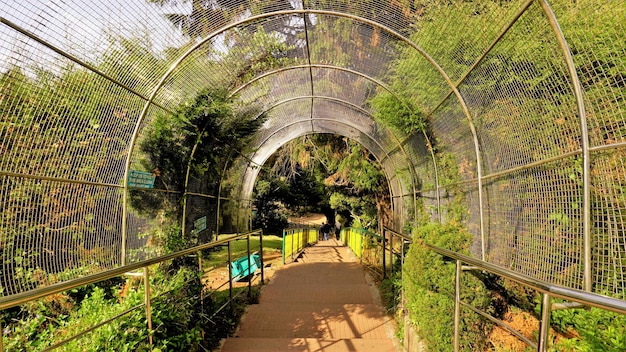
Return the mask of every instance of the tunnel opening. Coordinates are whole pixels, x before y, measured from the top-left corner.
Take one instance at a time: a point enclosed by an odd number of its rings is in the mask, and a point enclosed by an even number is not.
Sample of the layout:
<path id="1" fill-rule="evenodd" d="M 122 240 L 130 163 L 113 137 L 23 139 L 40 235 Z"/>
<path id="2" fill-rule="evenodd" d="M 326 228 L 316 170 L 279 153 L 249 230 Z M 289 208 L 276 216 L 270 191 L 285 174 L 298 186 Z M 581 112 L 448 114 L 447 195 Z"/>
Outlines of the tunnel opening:
<path id="1" fill-rule="evenodd" d="M 326 221 L 332 224 L 339 220 L 344 226 L 352 226 L 375 230 L 391 224 L 391 208 L 390 195 L 386 177 L 376 158 L 360 144 L 345 137 L 329 134 L 314 134 L 300 137 L 285 144 L 267 160 L 256 182 L 254 208 L 253 228 L 262 228 L 266 233 L 276 234 L 289 225 L 289 218 L 297 218 L 307 213 L 322 213 Z"/>

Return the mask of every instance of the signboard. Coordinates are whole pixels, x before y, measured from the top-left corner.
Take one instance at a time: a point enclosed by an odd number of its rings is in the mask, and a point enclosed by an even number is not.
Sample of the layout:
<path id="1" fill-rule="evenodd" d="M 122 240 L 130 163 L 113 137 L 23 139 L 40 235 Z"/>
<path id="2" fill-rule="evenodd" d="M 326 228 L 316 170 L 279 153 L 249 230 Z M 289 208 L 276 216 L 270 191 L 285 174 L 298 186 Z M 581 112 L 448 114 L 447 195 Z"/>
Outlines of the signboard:
<path id="1" fill-rule="evenodd" d="M 207 218 L 208 217 L 204 216 L 200 218 L 199 218 L 194 221 L 194 232 L 197 233 L 201 232 L 201 231 L 206 229 L 206 222 Z"/>
<path id="2" fill-rule="evenodd" d="M 129 174 L 128 185 L 129 187 L 142 188 L 153 188 L 155 177 L 152 173 L 145 172 L 133 170 L 130 170 Z"/>

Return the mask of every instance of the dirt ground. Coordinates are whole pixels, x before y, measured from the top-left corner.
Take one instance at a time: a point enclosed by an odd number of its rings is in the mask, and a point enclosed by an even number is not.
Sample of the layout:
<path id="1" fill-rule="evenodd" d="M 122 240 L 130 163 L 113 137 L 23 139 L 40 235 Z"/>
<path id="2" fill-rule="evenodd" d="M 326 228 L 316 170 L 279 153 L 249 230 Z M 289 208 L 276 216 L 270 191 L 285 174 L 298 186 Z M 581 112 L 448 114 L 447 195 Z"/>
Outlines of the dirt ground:
<path id="1" fill-rule="evenodd" d="M 502 320 L 531 340 L 536 340 L 533 333 L 538 330 L 539 323 L 537 319 L 528 313 L 524 312 L 519 312 L 515 314 L 508 312 Z M 500 350 L 511 351 L 522 351 L 529 346 L 510 333 L 499 326 L 495 326 L 489 337 L 490 340 L 494 345 L 496 351 Z"/>
<path id="2" fill-rule="evenodd" d="M 308 223 L 316 225 L 321 225 L 322 223 L 327 221 L 326 217 L 324 214 L 314 213 L 308 213 L 300 217 L 291 217 L 287 220 L 291 223 L 299 223 L 308 224 Z"/>

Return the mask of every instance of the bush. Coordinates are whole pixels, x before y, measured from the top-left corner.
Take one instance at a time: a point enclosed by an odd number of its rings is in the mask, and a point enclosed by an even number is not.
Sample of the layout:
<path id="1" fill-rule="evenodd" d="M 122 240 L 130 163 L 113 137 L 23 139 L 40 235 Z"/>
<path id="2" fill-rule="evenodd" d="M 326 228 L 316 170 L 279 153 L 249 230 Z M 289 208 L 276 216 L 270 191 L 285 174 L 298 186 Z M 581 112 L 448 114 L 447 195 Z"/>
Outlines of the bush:
<path id="1" fill-rule="evenodd" d="M 424 247 L 425 243 L 461 253 L 467 253 L 472 238 L 471 234 L 455 226 L 432 223 L 417 229 L 413 236 L 414 240 L 407 254 L 404 267 L 404 285 L 406 304 L 410 321 L 415 325 L 419 335 L 424 341 L 428 351 L 450 351 L 453 341 L 454 321 L 455 263 Z M 461 335 L 460 345 L 462 350 L 473 351 L 488 349 L 487 335 L 491 326 L 473 312 L 461 309 Z M 482 281 L 466 272 L 462 277 L 461 300 L 489 313 L 493 309 L 489 307 L 490 298 Z"/>
<path id="2" fill-rule="evenodd" d="M 595 308 L 587 309 L 570 309 L 554 311 L 551 316 L 551 324 L 558 331 L 562 333 L 571 333 L 574 329 L 576 337 L 566 339 L 562 339 L 555 344 L 550 351 L 626 351 L 626 316 L 611 312 Z"/>

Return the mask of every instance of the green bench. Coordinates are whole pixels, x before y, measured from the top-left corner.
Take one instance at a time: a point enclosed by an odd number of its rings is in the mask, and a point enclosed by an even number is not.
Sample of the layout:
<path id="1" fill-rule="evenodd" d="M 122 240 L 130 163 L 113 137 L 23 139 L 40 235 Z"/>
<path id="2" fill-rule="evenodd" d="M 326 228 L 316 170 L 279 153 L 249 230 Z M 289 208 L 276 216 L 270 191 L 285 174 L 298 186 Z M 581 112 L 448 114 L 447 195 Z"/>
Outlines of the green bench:
<path id="1" fill-rule="evenodd" d="M 261 259 L 259 254 L 255 253 L 250 255 L 250 259 L 248 262 L 248 256 L 243 257 L 236 260 L 230 264 L 231 270 L 231 278 L 236 281 L 240 281 L 249 276 L 253 274 L 257 269 L 261 268 Z M 250 264 L 250 267 L 247 265 Z"/>

